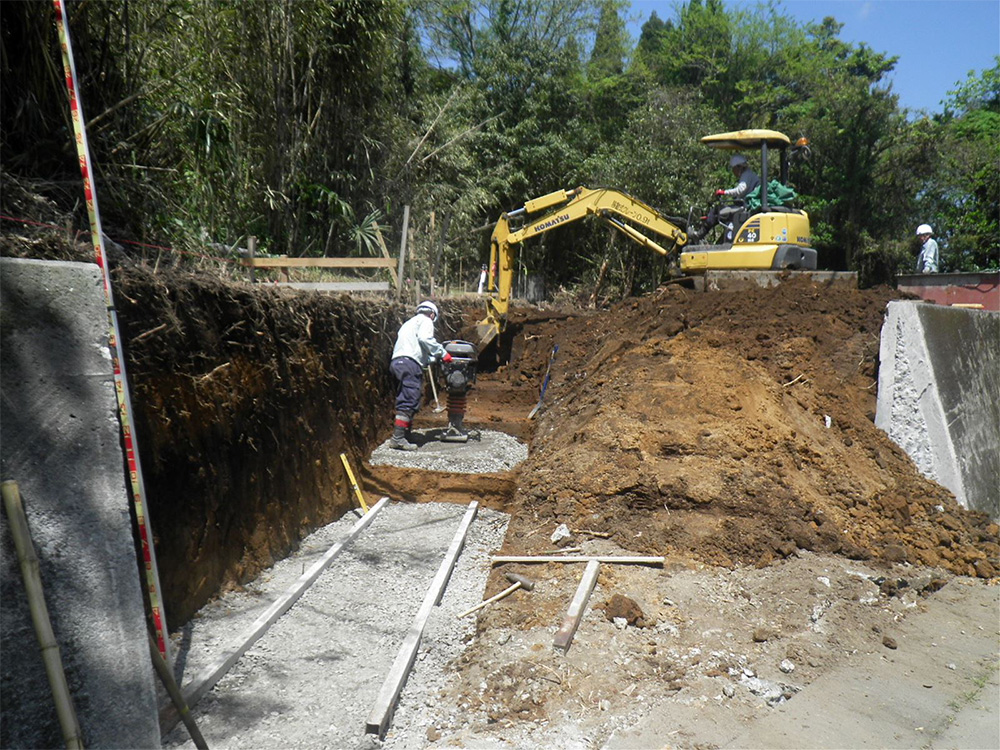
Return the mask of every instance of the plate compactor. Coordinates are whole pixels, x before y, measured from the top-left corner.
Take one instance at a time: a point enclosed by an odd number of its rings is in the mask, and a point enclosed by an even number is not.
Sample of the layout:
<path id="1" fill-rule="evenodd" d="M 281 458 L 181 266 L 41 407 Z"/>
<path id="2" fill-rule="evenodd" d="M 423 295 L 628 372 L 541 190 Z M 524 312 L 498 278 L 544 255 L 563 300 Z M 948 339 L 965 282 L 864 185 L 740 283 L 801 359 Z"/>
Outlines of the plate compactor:
<path id="1" fill-rule="evenodd" d="M 463 424 L 466 408 L 467 393 L 474 383 L 476 378 L 478 351 L 476 345 L 467 341 L 455 340 L 444 342 L 444 348 L 451 356 L 451 360 L 440 364 L 442 375 L 447 393 L 447 409 L 449 425 L 441 440 L 449 442 L 467 442 L 470 436 Z"/>

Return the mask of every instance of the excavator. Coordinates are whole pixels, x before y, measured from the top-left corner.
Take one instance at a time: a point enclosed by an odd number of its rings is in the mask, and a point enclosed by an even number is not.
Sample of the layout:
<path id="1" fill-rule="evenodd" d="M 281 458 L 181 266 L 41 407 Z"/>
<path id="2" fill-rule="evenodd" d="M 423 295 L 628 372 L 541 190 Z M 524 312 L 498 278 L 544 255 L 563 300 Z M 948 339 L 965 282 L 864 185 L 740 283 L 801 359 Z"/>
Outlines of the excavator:
<path id="1" fill-rule="evenodd" d="M 808 215 L 799 209 L 769 204 L 768 190 L 761 190 L 753 209 L 748 208 L 736 215 L 731 229 L 733 241 L 714 244 L 691 241 L 685 221 L 668 217 L 634 197 L 615 189 L 578 187 L 570 190 L 559 190 L 528 201 L 521 207 L 501 215 L 491 236 L 488 292 L 485 316 L 476 326 L 481 351 L 504 330 L 510 302 L 516 247 L 526 240 L 583 218 L 594 216 L 641 245 L 669 259 L 674 273 L 683 276 L 696 276 L 710 270 L 811 270 L 817 267 L 817 252 L 810 247 L 810 225 Z M 789 157 L 808 152 L 807 140 L 801 139 L 794 144 L 786 135 L 773 130 L 753 129 L 704 136 L 700 141 L 715 149 L 732 151 L 753 149 L 761 152 L 761 186 L 768 186 L 768 154 L 776 149 L 780 155 L 780 183 L 787 183 Z"/>

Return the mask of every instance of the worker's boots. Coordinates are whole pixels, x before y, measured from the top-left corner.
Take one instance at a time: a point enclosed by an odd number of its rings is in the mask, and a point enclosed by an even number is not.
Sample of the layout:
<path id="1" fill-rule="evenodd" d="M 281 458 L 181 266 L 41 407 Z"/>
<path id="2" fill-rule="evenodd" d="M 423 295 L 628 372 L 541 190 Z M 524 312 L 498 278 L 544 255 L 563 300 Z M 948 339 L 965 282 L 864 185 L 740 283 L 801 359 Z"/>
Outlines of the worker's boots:
<path id="1" fill-rule="evenodd" d="M 417 445 L 407 440 L 407 433 L 410 425 L 410 421 L 397 414 L 394 425 L 393 434 L 389 441 L 390 448 L 407 451 L 413 451 L 417 449 Z"/>

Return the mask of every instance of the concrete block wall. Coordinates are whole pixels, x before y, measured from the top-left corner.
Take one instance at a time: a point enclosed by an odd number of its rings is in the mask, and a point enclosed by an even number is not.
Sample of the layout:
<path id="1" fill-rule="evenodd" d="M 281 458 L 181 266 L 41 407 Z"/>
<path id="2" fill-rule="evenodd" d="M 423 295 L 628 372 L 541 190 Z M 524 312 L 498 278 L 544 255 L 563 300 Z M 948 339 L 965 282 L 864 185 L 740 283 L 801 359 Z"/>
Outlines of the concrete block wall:
<path id="1" fill-rule="evenodd" d="M 159 748 L 161 743 L 153 669 L 150 659 L 139 568 L 137 564 L 108 337 L 107 315 L 100 269 L 91 264 L 0 258 L 0 478 L 18 482 L 39 563 L 46 601 L 86 748 Z M 0 517 L 0 748 L 58 748 L 64 745 L 29 610 L 22 576 L 4 512 Z"/>
<path id="2" fill-rule="evenodd" d="M 878 401 L 875 423 L 906 451 L 922 473 L 952 491 L 962 506 L 988 513 L 994 519 L 1000 518 L 1000 313 L 948 307 L 918 302 L 896 301 L 889 304 L 881 335 Z"/>

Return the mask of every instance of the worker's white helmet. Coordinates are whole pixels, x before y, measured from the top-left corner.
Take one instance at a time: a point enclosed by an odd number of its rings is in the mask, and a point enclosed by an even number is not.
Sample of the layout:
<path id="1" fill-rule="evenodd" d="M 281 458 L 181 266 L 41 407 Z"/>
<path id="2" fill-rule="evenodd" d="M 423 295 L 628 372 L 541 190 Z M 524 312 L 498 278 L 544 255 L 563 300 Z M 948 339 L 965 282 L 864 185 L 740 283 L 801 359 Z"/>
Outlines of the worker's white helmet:
<path id="1" fill-rule="evenodd" d="M 425 300 L 418 305 L 416 309 L 417 313 L 431 312 L 436 319 L 439 315 L 438 308 L 434 303 L 428 300 Z"/>
<path id="2" fill-rule="evenodd" d="M 933 234 L 933 231 L 930 225 L 926 224 L 922 224 L 917 227 L 916 235 L 929 234 Z"/>
<path id="3" fill-rule="evenodd" d="M 738 166 L 746 167 L 748 163 L 746 158 L 744 156 L 737 154 L 732 157 L 730 161 L 730 169 L 734 168 Z"/>

